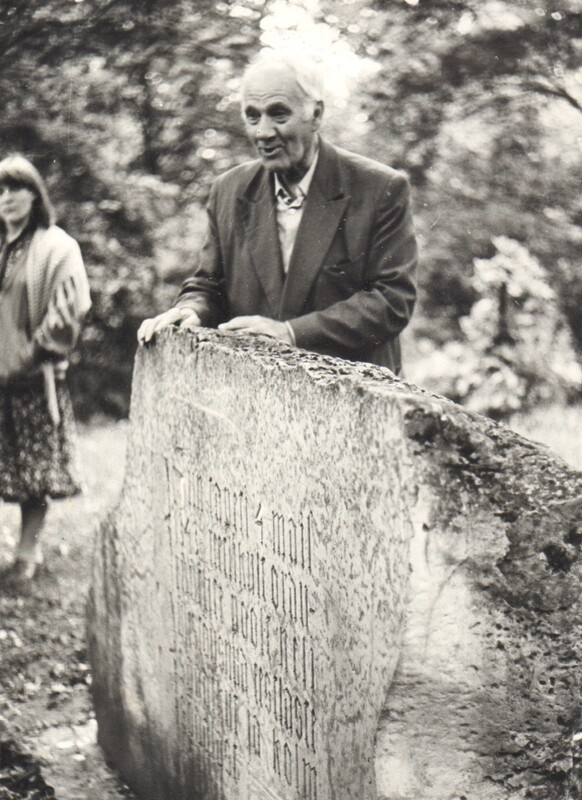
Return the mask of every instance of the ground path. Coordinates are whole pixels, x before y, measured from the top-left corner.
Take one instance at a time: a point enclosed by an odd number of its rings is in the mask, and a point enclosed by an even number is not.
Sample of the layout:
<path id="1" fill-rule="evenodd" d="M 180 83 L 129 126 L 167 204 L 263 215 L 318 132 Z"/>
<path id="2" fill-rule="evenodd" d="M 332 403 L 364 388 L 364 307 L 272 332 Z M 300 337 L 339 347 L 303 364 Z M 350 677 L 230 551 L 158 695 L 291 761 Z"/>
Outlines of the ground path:
<path id="1" fill-rule="evenodd" d="M 89 690 L 90 678 L 85 645 L 85 601 L 88 588 L 94 531 L 97 521 L 115 502 L 120 490 L 124 470 L 126 423 L 106 423 L 80 427 L 80 441 L 88 491 L 83 496 L 52 504 L 47 522 L 45 550 L 48 570 L 41 573 L 30 595 L 21 597 L 0 594 L 0 800 L 43 800 L 52 796 L 62 800 L 116 800 L 133 797 L 108 770 L 96 741 L 96 723 L 93 716 Z M 16 506 L 0 505 L 0 563 L 7 561 L 12 551 L 18 515 Z"/>

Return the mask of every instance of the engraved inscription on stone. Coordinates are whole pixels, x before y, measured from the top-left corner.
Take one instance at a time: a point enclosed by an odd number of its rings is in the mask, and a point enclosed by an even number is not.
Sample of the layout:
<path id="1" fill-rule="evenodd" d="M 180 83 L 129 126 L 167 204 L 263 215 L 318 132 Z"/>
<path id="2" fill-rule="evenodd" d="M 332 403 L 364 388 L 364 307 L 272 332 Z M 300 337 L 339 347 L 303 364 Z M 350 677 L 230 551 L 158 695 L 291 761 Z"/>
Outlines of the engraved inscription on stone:
<path id="1" fill-rule="evenodd" d="M 328 383 L 318 379 L 319 371 L 279 368 L 284 362 L 257 348 L 246 352 L 210 331 L 202 342 L 180 334 L 163 336 L 154 349 L 141 349 L 136 364 L 126 476 L 120 505 L 103 528 L 96 552 L 90 632 L 95 700 L 101 742 L 130 785 L 147 800 L 365 800 L 375 799 L 374 746 L 380 711 L 397 664 L 405 618 L 412 480 L 398 404 L 392 397 L 361 391 L 360 379 Z"/>
<path id="2" fill-rule="evenodd" d="M 567 764 L 558 777 L 550 768 L 567 756 L 580 681 L 569 657 L 578 644 L 580 583 L 575 538 L 580 525 L 581 479 L 530 444 L 443 401 L 397 384 L 378 370 L 211 331 L 167 331 L 152 348 L 141 348 L 136 359 L 126 474 L 119 505 L 99 529 L 89 606 L 88 644 L 100 745 L 141 800 L 376 800 L 388 798 L 514 797 L 518 775 L 525 790 L 567 790 Z M 547 691 L 521 665 L 525 652 L 539 675 L 556 674 L 560 692 Z M 547 554 L 554 547 L 573 561 L 570 570 L 554 570 Z M 529 746 L 516 749 L 515 732 L 535 734 Z"/>
<path id="3" fill-rule="evenodd" d="M 311 630 L 318 614 L 317 565 L 314 560 L 317 525 L 313 512 L 284 515 L 238 486 L 225 486 L 210 475 L 199 475 L 176 454 L 166 460 L 168 494 L 166 507 L 171 561 L 174 569 L 170 594 L 176 720 L 183 758 L 196 764 L 201 784 L 210 787 L 208 797 L 237 796 L 268 800 L 291 798 L 325 800 L 329 793 L 317 759 L 321 742 L 317 654 Z"/>

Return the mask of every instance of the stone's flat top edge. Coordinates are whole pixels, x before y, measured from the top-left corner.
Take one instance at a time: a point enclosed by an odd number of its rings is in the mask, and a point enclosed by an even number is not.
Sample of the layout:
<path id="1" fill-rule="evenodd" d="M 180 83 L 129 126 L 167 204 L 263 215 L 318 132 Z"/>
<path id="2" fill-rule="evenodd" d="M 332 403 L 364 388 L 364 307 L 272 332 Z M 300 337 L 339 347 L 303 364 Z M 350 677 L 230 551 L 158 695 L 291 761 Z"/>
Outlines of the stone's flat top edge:
<path id="1" fill-rule="evenodd" d="M 287 370 L 296 369 L 306 372 L 314 382 L 327 384 L 347 382 L 360 384 L 363 390 L 392 394 L 397 393 L 400 398 L 407 395 L 430 402 L 450 405 L 464 413 L 469 413 L 446 398 L 431 393 L 398 377 L 388 368 L 368 363 L 351 361 L 289 346 L 268 337 L 227 333 L 223 333 L 215 329 L 203 328 L 194 331 L 170 328 L 157 335 L 162 346 L 171 341 L 188 342 L 193 351 L 209 348 L 232 354 L 243 353 L 252 360 L 260 363 L 267 368 L 281 367 Z"/>
<path id="2" fill-rule="evenodd" d="M 553 482 L 562 478 L 568 483 L 564 494 L 569 497 L 582 496 L 582 473 L 565 462 L 547 446 L 527 439 L 505 425 L 468 410 L 446 398 L 429 392 L 396 376 L 389 369 L 368 363 L 353 362 L 292 347 L 268 338 L 220 332 L 214 329 L 201 328 L 194 331 L 170 328 L 157 335 L 161 350 L 176 348 L 192 352 L 209 350 L 232 356 L 243 355 L 266 369 L 279 369 L 303 372 L 315 383 L 324 386 L 347 386 L 371 397 L 391 398 L 400 405 L 408 437 L 426 448 L 440 441 L 442 449 L 450 446 L 452 455 L 472 450 L 466 465 L 469 470 L 487 468 L 504 471 L 510 465 L 524 479 L 530 465 L 552 474 Z"/>

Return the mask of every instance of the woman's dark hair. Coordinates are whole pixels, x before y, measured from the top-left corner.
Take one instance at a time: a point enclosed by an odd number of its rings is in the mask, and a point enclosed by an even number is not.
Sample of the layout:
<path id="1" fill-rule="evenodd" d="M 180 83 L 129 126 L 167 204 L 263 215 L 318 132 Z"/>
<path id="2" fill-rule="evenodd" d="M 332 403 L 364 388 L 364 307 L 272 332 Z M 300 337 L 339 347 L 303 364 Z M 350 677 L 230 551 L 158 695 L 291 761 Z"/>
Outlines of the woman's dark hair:
<path id="1" fill-rule="evenodd" d="M 9 156 L 0 161 L 0 186 L 19 187 L 25 187 L 31 190 L 35 195 L 31 212 L 31 224 L 35 227 L 48 227 L 55 222 L 55 211 L 49 197 L 45 183 L 38 171 L 30 161 L 19 154 Z"/>

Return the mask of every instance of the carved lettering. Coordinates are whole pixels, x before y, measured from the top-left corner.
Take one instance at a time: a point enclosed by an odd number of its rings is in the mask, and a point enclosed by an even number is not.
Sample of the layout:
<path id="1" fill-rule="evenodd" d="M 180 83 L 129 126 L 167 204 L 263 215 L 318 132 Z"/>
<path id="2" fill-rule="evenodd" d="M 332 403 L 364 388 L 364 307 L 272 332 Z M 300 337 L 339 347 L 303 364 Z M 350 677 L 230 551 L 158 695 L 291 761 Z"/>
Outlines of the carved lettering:
<path id="1" fill-rule="evenodd" d="M 248 741 L 248 753 L 260 758 L 261 752 L 261 730 L 259 721 L 256 715 L 253 715 L 248 711 L 247 721 Z"/>
<path id="2" fill-rule="evenodd" d="M 273 728 L 272 734 L 273 770 L 277 776 L 281 777 L 281 749 L 280 740 L 277 731 Z"/>
<path id="3" fill-rule="evenodd" d="M 285 742 L 283 750 L 284 770 L 285 778 L 289 786 L 291 786 L 293 782 L 293 761 L 292 752 L 288 744 Z"/>
<path id="4" fill-rule="evenodd" d="M 205 800 L 222 797 L 225 780 L 236 783 L 250 770 L 265 796 L 293 790 L 299 800 L 315 800 L 318 796 L 317 769 L 313 762 L 318 734 L 315 701 L 315 653 L 310 630 L 315 609 L 313 599 L 315 592 L 313 553 L 314 520 L 311 513 L 292 515 L 264 509 L 263 503 L 251 504 L 256 510 L 249 529 L 249 501 L 244 492 L 229 487 L 211 477 L 191 474 L 179 464 L 166 460 L 170 490 L 167 500 L 174 587 L 169 604 L 174 640 L 172 650 L 176 692 L 174 714 L 183 752 L 196 767 Z M 254 770 L 267 769 L 280 790 L 271 789 Z M 241 770 L 241 752 L 249 764 Z M 270 728 L 271 739 L 263 738 Z"/>
<path id="5" fill-rule="evenodd" d="M 305 524 L 302 514 L 297 522 L 291 517 L 286 518 L 280 513 L 272 512 L 271 529 L 272 553 L 293 565 L 298 566 L 312 574 L 312 542 L 314 523 L 311 511 Z"/>

